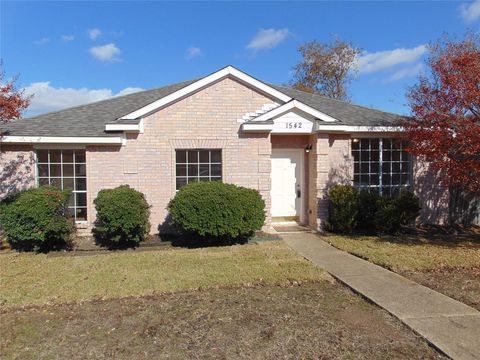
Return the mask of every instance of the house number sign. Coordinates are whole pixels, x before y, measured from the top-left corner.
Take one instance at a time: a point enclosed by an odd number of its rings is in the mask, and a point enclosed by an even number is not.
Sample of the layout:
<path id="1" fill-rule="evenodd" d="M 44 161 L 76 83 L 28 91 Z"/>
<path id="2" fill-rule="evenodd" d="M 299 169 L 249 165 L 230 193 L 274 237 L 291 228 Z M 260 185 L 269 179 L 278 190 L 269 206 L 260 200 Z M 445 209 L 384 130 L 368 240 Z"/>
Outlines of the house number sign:
<path id="1" fill-rule="evenodd" d="M 294 133 L 298 133 L 302 134 L 311 133 L 313 129 L 313 122 L 303 118 L 295 114 L 290 113 L 281 117 L 274 119 L 274 125 L 271 133 L 282 133 L 287 134 Z"/>
<path id="2" fill-rule="evenodd" d="M 301 123 L 303 122 L 286 122 L 285 124 L 285 128 L 288 129 L 301 129 L 303 124 Z"/>

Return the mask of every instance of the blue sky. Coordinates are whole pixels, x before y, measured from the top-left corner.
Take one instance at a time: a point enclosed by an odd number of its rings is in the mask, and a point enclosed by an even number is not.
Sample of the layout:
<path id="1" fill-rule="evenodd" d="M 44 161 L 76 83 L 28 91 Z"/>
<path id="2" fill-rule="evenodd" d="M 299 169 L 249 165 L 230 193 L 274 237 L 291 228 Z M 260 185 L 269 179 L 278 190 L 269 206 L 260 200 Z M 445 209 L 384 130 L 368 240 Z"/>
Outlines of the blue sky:
<path id="1" fill-rule="evenodd" d="M 352 42 L 364 50 L 358 61 L 359 72 L 351 87 L 352 99 L 354 103 L 399 113 L 408 113 L 405 97 L 406 88 L 415 83 L 418 73 L 424 70 L 425 45 L 437 39 L 444 33 L 460 37 L 468 30 L 478 31 L 480 27 L 480 0 L 473 2 L 227 2 L 14 2 L 0 1 L 1 21 L 0 56 L 3 60 L 7 76 L 20 74 L 20 84 L 27 92 L 36 94 L 28 115 L 49 111 L 136 91 L 203 76 L 230 64 L 266 82 L 285 84 L 291 80 L 293 65 L 299 61 L 298 46 L 308 40 L 329 41 L 333 35 Z"/>

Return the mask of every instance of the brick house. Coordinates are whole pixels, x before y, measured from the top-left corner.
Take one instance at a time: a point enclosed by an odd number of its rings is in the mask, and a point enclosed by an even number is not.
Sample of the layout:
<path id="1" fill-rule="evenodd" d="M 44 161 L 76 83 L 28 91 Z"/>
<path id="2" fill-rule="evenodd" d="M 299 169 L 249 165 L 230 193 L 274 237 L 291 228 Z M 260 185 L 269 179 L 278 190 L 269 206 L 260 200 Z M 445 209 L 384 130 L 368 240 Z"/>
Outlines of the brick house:
<path id="1" fill-rule="evenodd" d="M 231 66 L 227 67 L 198 80 L 184 82 L 12 122 L 1 127 L 0 156 L 1 176 L 0 195 L 38 185 L 50 184 L 74 190 L 69 207 L 78 227 L 91 228 L 95 218 L 94 200 L 99 190 L 126 184 L 144 193 L 151 207 L 152 232 L 165 229 L 167 216 L 166 205 L 180 187 L 191 181 L 221 181 L 257 189 L 266 202 L 266 230 L 276 221 L 294 220 L 319 230 L 328 215 L 327 190 L 334 183 L 349 183 L 359 188 L 390 195 L 404 188 L 414 188 L 423 202 L 422 221 L 442 223 L 446 217 L 448 204 L 447 191 L 439 187 L 428 167 L 415 161 L 404 151 L 405 141 L 401 139 L 401 116 L 363 107 L 284 87 L 266 84 Z"/>

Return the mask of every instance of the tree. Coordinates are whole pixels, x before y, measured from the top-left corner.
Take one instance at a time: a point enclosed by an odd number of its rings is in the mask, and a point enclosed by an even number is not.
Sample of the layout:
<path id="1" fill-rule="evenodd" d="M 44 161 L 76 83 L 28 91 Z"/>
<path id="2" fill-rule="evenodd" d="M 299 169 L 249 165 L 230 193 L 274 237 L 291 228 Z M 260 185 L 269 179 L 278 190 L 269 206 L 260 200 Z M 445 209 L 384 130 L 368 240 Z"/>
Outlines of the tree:
<path id="1" fill-rule="evenodd" d="M 476 193 L 480 193 L 480 45 L 478 35 L 468 35 L 463 41 L 455 42 L 446 37 L 429 47 L 429 56 L 427 60 L 429 74 L 420 76 L 418 84 L 412 87 L 407 93 L 414 118 L 406 124 L 407 135 L 411 141 L 410 151 L 415 155 L 427 160 L 434 169 L 440 170 L 443 183 L 448 186 L 460 188 Z"/>
<path id="2" fill-rule="evenodd" d="M 295 72 L 292 86 L 296 89 L 313 93 L 317 93 L 332 98 L 346 101 L 350 100 L 347 89 L 347 85 L 351 82 L 353 76 L 355 60 L 361 50 L 350 43 L 341 40 L 337 38 L 334 42 L 328 44 L 315 41 L 308 42 L 300 46 L 298 50 L 302 56 L 302 61 L 293 67 Z"/>
<path id="3" fill-rule="evenodd" d="M 24 91 L 20 90 L 16 87 L 16 82 L 18 79 L 18 75 L 9 81 L 5 81 L 5 74 L 1 60 L 0 62 L 0 123 L 6 123 L 14 119 L 20 118 L 22 113 L 29 105 L 31 100 L 31 96 L 25 96 Z"/>

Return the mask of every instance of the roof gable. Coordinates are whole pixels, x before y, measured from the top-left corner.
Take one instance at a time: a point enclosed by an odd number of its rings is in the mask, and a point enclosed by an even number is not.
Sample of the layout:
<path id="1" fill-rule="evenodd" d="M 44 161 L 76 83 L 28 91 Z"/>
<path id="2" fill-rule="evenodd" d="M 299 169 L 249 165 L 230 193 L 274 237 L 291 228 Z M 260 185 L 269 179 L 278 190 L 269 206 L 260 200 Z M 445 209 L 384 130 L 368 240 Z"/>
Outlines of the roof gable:
<path id="1" fill-rule="evenodd" d="M 194 82 L 177 91 L 155 101 L 143 107 L 120 117 L 121 120 L 128 119 L 138 119 L 170 104 L 175 101 L 191 94 L 227 77 L 231 77 L 279 100 L 283 102 L 291 101 L 291 97 L 269 85 L 260 81 L 245 73 L 231 66 L 228 66 Z"/>
<path id="2" fill-rule="evenodd" d="M 336 122 L 336 119 L 316 109 L 297 100 L 292 100 L 284 104 L 271 110 L 255 118 L 250 121 L 252 123 L 266 121 L 274 118 L 292 110 L 297 109 L 321 121 L 326 122 Z"/>

